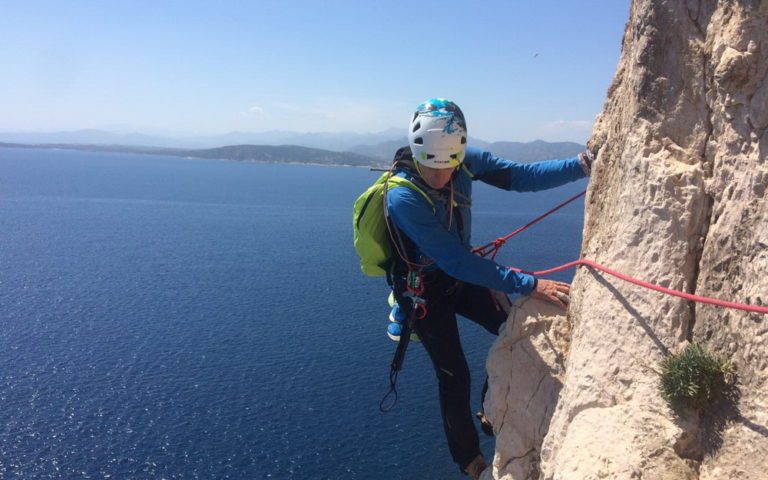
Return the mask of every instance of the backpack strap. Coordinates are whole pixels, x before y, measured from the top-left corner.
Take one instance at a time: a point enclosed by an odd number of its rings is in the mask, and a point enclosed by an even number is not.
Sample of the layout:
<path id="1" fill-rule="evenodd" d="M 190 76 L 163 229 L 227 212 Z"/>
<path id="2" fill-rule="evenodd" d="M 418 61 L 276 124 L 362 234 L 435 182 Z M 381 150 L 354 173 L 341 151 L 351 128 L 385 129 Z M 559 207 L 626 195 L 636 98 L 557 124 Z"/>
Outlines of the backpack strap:
<path id="1" fill-rule="evenodd" d="M 419 193 L 428 203 L 432 209 L 434 215 L 436 210 L 434 202 L 430 196 L 418 185 L 418 182 L 413 182 L 407 179 L 397 176 L 392 175 L 387 181 L 387 187 L 392 188 L 400 186 L 409 188 L 414 191 Z"/>

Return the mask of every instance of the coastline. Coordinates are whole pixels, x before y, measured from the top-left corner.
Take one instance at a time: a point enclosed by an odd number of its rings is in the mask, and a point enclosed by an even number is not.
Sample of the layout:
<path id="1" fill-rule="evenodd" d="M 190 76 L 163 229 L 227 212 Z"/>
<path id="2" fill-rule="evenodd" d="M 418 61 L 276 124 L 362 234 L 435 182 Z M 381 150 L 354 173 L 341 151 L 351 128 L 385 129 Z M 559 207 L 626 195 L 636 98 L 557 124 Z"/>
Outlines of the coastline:
<path id="1" fill-rule="evenodd" d="M 114 147 L 98 145 L 40 145 L 0 143 L 0 149 L 76 151 L 90 153 L 109 153 L 133 155 L 152 155 L 190 160 L 197 160 L 224 161 L 238 163 L 263 164 L 307 165 L 329 167 L 383 168 L 388 166 L 385 162 L 377 163 L 376 159 L 369 157 L 372 163 L 368 164 L 357 164 L 338 162 L 325 162 L 292 160 L 286 161 L 274 161 L 254 159 L 240 159 L 223 157 L 189 156 L 189 149 L 175 154 L 171 149 L 158 148 L 156 152 L 152 147 L 128 147 L 122 148 L 118 146 Z M 329 154 L 345 155 L 345 152 L 338 152 L 328 151 Z M 320 149 L 311 149 L 317 151 Z"/>

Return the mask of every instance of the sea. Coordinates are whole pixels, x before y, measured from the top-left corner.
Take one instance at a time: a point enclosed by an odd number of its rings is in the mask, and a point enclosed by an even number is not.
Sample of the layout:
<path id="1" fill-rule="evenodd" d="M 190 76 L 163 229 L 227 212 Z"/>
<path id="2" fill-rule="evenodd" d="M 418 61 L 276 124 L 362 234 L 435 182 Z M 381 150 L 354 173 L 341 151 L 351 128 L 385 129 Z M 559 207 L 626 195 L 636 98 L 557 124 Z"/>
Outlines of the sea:
<path id="1" fill-rule="evenodd" d="M 381 174 L 365 168 L 243 163 L 158 156 L 45 149 L 0 148 L 0 479 L 464 479 L 447 451 L 440 420 L 436 379 L 422 346 L 411 343 L 398 382 L 399 402 L 391 412 L 381 413 L 378 405 L 388 388 L 389 365 L 396 345 L 386 335 L 389 312 L 386 281 L 362 275 L 352 243 L 351 215 L 354 199 Z M 482 245 L 516 228 L 586 187 L 584 181 L 538 193 L 507 192 L 475 182 L 472 243 Z M 509 241 L 498 257 L 499 263 L 537 271 L 578 257 L 583 221 L 582 199 Z M 473 409 L 478 408 L 487 352 L 495 338 L 475 324 L 459 318 L 462 340 L 473 378 Z M 493 457 L 494 440 L 481 434 L 482 448 L 487 458 Z M 565 271 L 551 278 L 569 281 L 574 273 Z"/>

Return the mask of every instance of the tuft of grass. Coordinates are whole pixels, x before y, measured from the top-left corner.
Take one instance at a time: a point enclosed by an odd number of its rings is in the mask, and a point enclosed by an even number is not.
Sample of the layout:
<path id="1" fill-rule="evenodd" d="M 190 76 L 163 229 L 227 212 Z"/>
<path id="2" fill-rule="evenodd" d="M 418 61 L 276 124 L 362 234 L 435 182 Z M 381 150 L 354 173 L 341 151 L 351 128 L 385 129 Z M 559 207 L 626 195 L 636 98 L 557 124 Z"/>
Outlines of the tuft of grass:
<path id="1" fill-rule="evenodd" d="M 724 393 L 734 384 L 736 371 L 733 364 L 708 352 L 705 348 L 698 344 L 689 344 L 680 354 L 667 356 L 661 363 L 660 388 L 663 397 L 674 410 L 691 409 L 700 412 L 714 408 L 720 401 Z"/>

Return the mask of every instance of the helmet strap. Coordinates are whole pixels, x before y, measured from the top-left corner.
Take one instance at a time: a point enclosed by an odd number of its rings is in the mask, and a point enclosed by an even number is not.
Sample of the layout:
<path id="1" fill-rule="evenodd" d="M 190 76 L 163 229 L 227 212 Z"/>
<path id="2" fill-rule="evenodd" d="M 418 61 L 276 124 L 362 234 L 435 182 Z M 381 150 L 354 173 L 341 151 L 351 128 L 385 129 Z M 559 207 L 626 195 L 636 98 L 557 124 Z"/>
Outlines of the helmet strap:
<path id="1" fill-rule="evenodd" d="M 424 179 L 423 175 L 420 169 L 420 162 L 414 157 L 413 157 L 416 170 L 419 176 L 422 180 Z"/>

